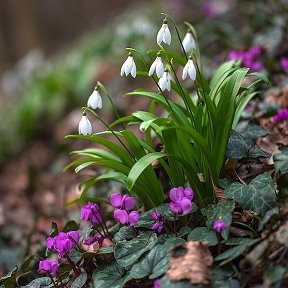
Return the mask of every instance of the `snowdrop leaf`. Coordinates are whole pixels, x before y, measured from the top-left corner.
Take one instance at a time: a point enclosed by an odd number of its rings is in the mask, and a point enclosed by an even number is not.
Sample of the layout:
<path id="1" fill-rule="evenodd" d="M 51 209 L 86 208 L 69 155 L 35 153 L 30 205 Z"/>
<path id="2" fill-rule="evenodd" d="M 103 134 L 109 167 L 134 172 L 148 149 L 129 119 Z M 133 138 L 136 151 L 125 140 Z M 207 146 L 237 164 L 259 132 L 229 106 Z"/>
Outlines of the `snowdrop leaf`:
<path id="1" fill-rule="evenodd" d="M 146 252 L 150 250 L 156 245 L 157 241 L 157 235 L 155 234 L 147 233 L 143 233 L 136 238 L 135 238 L 129 241 L 122 241 L 117 243 L 115 249 L 115 253 L 114 253 L 117 263 L 122 267 L 127 267 L 133 264 Z"/>
<path id="2" fill-rule="evenodd" d="M 265 172 L 264 174 L 258 176 L 251 181 L 248 185 L 235 182 L 226 188 L 224 192 L 225 196 L 230 199 L 234 199 L 236 201 L 240 204 L 242 208 L 255 211 L 258 215 L 264 216 L 266 212 L 273 208 L 275 205 L 276 199 L 274 183 L 269 173 Z"/>
<path id="3" fill-rule="evenodd" d="M 206 207 L 201 210 L 202 214 L 207 217 L 207 219 L 206 224 L 208 228 L 212 229 L 215 221 L 220 218 L 227 226 L 227 227 L 221 234 L 224 239 L 227 240 L 229 233 L 230 228 L 232 221 L 232 212 L 235 206 L 235 205 L 234 201 L 230 201 L 224 202 L 225 201 L 220 201 L 216 204 L 210 204 Z"/>

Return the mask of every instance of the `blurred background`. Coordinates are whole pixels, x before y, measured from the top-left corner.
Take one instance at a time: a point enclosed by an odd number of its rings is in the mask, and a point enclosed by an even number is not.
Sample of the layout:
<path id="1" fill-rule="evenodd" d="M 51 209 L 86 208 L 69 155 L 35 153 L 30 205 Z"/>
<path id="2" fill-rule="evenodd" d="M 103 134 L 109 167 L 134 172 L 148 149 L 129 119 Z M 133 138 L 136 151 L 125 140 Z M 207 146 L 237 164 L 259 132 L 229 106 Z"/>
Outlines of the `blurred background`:
<path id="1" fill-rule="evenodd" d="M 122 116 L 136 109 L 145 109 L 146 101 L 127 102 L 121 98 L 121 94 L 135 88 L 149 85 L 140 78 L 137 84 L 129 79 L 121 79 L 119 73 L 122 62 L 128 57 L 124 47 L 133 47 L 144 53 L 150 49 L 156 49 L 156 35 L 162 23 L 163 18 L 159 13 L 166 12 L 173 16 L 179 24 L 182 37 L 186 34 L 183 20 L 193 23 L 197 30 L 201 49 L 204 56 L 204 69 L 209 77 L 216 66 L 230 57 L 232 51 L 247 51 L 254 46 L 260 51 L 257 55 L 258 68 L 254 65 L 251 69 L 264 71 L 271 78 L 274 93 L 280 93 L 287 84 L 288 65 L 284 66 L 281 60 L 288 56 L 287 27 L 288 13 L 288 0 L 265 1 L 261 0 L 162 0 L 115 1 L 89 0 L 84 1 L 68 0 L 24 0 L 1 0 L 0 5 L 0 198 L 0 276 L 11 269 L 36 247 L 50 229 L 51 221 L 60 222 L 65 218 L 79 212 L 80 209 L 64 208 L 65 203 L 78 197 L 78 184 L 85 175 L 75 175 L 71 169 L 63 174 L 63 169 L 70 161 L 69 151 L 84 147 L 85 143 L 64 139 L 65 135 L 77 133 L 78 124 L 81 117 L 81 107 L 86 105 L 87 100 L 98 80 L 104 84 L 112 95 Z M 103 118 L 109 122 L 113 119 L 110 106 L 104 102 L 104 106 L 100 113 Z M 97 123 L 93 125 L 99 131 L 103 128 Z"/>

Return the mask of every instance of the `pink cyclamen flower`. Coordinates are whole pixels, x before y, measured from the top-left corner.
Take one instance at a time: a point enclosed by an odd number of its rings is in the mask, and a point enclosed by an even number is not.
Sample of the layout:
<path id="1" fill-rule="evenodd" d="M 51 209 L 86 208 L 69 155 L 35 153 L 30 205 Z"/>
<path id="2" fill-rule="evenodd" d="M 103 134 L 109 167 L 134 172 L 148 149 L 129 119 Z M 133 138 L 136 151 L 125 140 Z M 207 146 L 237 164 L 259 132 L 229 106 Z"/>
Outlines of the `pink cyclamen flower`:
<path id="1" fill-rule="evenodd" d="M 214 223 L 213 228 L 216 232 L 220 233 L 224 231 L 227 227 L 227 226 L 224 222 L 219 219 L 217 219 Z"/>
<path id="2" fill-rule="evenodd" d="M 288 57 L 281 57 L 280 62 L 280 64 L 283 70 L 287 73 L 288 73 Z"/>
<path id="3" fill-rule="evenodd" d="M 97 233 L 93 236 L 91 236 L 83 242 L 86 245 L 90 245 L 96 242 L 100 243 L 98 244 L 101 245 L 104 239 L 104 236 L 99 233 Z"/>
<path id="4" fill-rule="evenodd" d="M 81 208 L 81 219 L 88 221 L 90 221 L 95 224 L 101 224 L 103 221 L 99 210 L 99 206 L 98 205 L 94 203 L 88 202 L 87 205 Z"/>
<path id="5" fill-rule="evenodd" d="M 153 224 L 151 228 L 153 230 L 157 230 L 159 234 L 163 230 L 164 224 L 166 221 L 166 219 L 156 210 L 149 215 L 152 217 L 155 221 L 156 219 L 156 223 Z"/>
<path id="6" fill-rule="evenodd" d="M 132 226 L 136 225 L 139 220 L 139 213 L 136 211 L 132 211 L 129 215 L 125 210 L 117 209 L 114 212 L 114 218 L 118 220 L 121 224 L 128 226 Z"/>
<path id="7" fill-rule="evenodd" d="M 275 122 L 284 121 L 288 121 L 288 109 L 282 109 L 280 110 L 279 110 L 277 114 L 273 116 L 274 123 Z"/>
<path id="8" fill-rule="evenodd" d="M 41 274 L 47 274 L 53 276 L 55 276 L 58 269 L 59 265 L 57 261 L 51 261 L 48 259 L 46 259 L 39 262 L 39 267 L 38 272 Z"/>
<path id="9" fill-rule="evenodd" d="M 156 279 L 153 284 L 153 288 L 161 288 L 160 283 L 160 279 Z"/>
<path id="10" fill-rule="evenodd" d="M 73 248 L 75 244 L 79 244 L 78 243 L 80 236 L 78 232 L 76 231 L 70 231 L 66 233 L 65 232 L 61 232 L 56 236 L 52 238 L 53 237 L 48 237 L 46 241 L 46 244 L 47 248 L 55 250 L 58 254 L 59 258 L 66 258 Z"/>
<path id="11" fill-rule="evenodd" d="M 180 216 L 188 214 L 192 209 L 192 202 L 194 195 L 194 194 L 193 190 L 189 187 L 187 187 L 184 191 L 184 189 L 181 185 L 180 187 L 171 189 L 169 194 L 170 198 L 171 201 L 169 205 L 171 210 L 177 215 Z"/>
<path id="12" fill-rule="evenodd" d="M 110 197 L 110 201 L 113 207 L 123 210 L 133 210 L 136 204 L 136 200 L 132 197 L 128 196 L 127 194 L 123 195 L 122 195 L 119 193 L 113 193 Z"/>

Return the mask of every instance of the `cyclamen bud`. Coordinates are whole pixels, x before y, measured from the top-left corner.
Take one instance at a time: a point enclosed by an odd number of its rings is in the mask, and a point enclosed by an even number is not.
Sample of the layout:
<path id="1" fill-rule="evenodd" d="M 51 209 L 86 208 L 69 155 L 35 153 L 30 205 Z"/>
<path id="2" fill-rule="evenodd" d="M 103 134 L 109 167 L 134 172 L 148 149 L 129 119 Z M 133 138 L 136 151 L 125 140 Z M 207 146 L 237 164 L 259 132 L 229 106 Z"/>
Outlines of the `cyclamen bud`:
<path id="1" fill-rule="evenodd" d="M 136 200 L 134 198 L 127 195 L 123 195 L 123 196 L 119 193 L 113 193 L 110 197 L 110 201 L 113 207 L 120 209 L 129 210 L 135 209 L 134 208 L 136 204 Z"/>
<path id="2" fill-rule="evenodd" d="M 214 223 L 213 228 L 216 232 L 220 233 L 224 231 L 227 227 L 227 226 L 224 222 L 219 219 L 217 219 Z"/>

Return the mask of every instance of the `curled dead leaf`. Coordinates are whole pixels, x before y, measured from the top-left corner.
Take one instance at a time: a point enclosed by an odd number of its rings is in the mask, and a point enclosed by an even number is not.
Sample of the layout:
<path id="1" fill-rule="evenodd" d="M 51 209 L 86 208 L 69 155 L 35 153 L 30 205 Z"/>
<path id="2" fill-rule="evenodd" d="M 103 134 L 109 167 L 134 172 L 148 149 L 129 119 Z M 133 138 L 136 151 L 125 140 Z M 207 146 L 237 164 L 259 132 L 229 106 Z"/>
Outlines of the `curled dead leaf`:
<path id="1" fill-rule="evenodd" d="M 212 265 L 214 260 L 206 242 L 197 241 L 193 242 L 189 242 L 182 244 L 180 244 L 170 250 L 170 261 L 169 270 L 166 272 L 171 281 L 189 280 L 190 284 L 202 284 L 206 285 L 209 284 L 212 271 Z"/>
<path id="2" fill-rule="evenodd" d="M 221 201 L 227 202 L 227 199 L 224 195 L 224 190 L 215 186 L 214 187 L 214 191 L 218 200 Z"/>

